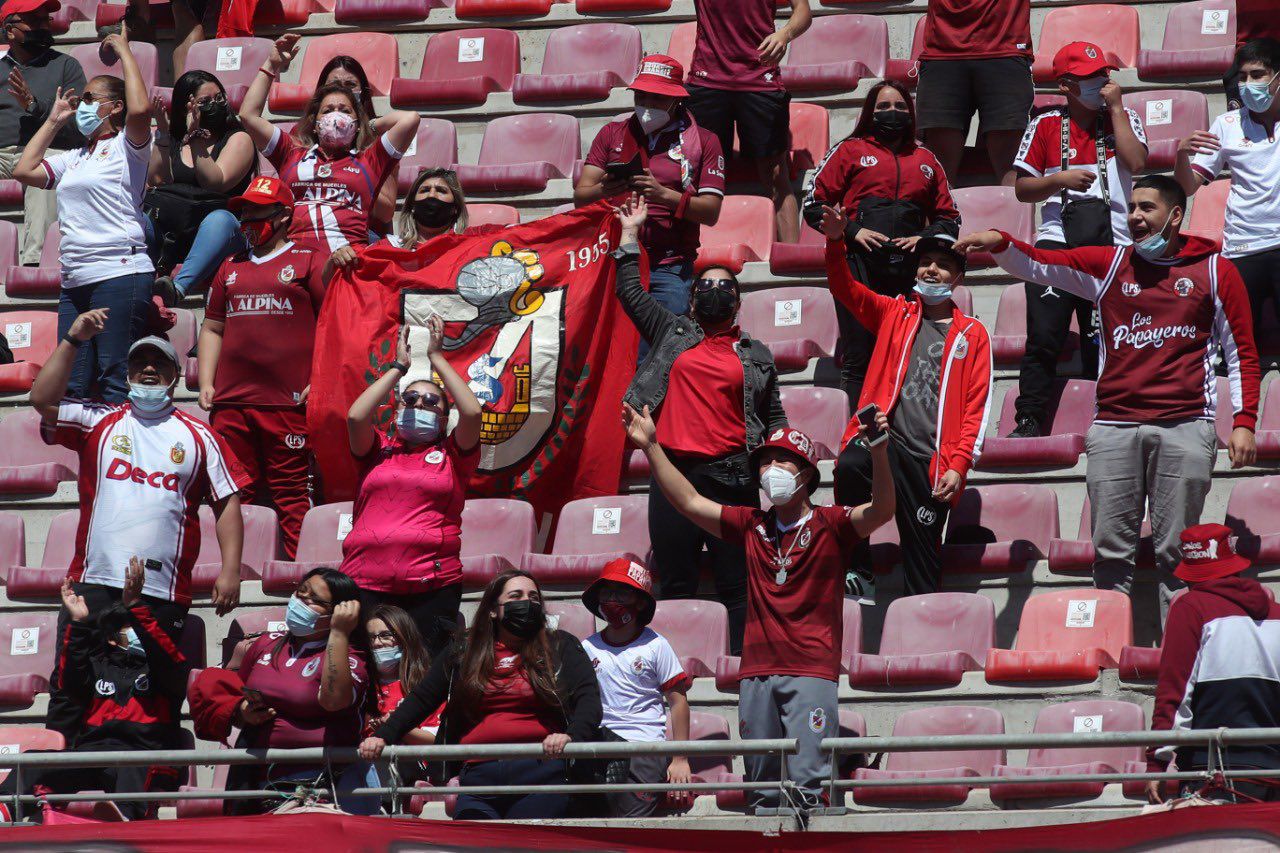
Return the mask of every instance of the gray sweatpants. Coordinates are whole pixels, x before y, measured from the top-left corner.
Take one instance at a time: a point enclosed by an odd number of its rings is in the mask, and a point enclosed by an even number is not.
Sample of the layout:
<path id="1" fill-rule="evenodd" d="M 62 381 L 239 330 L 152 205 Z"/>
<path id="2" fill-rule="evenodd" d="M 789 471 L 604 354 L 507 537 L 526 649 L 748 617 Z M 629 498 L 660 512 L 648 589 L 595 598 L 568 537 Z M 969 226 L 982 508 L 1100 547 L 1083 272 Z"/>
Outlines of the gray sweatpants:
<path id="1" fill-rule="evenodd" d="M 742 679 L 740 686 L 739 714 L 741 739 L 748 740 L 794 738 L 798 739 L 798 754 L 786 757 L 787 778 L 805 791 L 806 799 L 813 801 L 822 796 L 821 784 L 830 777 L 830 756 L 818 749 L 822 738 L 838 736 L 838 703 L 836 682 L 821 678 L 777 675 Z M 771 754 L 744 756 L 747 781 L 778 781 L 781 770 L 779 756 Z M 746 800 L 750 806 L 776 808 L 782 805 L 779 789 L 748 791 Z"/>
<path id="2" fill-rule="evenodd" d="M 24 192 L 24 205 L 23 218 L 19 228 L 19 265 L 33 265 L 38 263 L 47 229 L 57 218 L 56 191 L 25 187 Z M 0 179 L 9 179 L 23 150 L 23 146 L 0 146 Z M 49 157 L 62 152 L 51 149 L 44 156 Z"/>
<path id="3" fill-rule="evenodd" d="M 1174 592 L 1184 585 L 1171 574 L 1180 560 L 1180 534 L 1186 527 L 1198 524 L 1210 483 L 1216 452 L 1215 424 L 1205 419 L 1161 424 L 1093 425 L 1086 434 L 1087 486 L 1091 507 L 1092 540 L 1095 548 L 1094 577 L 1095 587 L 1130 593 L 1144 512 L 1148 505 L 1155 551 L 1162 625 Z"/>

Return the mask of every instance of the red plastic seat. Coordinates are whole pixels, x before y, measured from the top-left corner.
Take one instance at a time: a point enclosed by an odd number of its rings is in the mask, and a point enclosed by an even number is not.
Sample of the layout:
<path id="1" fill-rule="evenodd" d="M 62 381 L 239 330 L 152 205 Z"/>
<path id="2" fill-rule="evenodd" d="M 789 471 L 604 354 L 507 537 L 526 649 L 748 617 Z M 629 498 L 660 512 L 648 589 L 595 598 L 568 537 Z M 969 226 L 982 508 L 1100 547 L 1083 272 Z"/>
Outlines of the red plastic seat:
<path id="1" fill-rule="evenodd" d="M 1184 233 L 1196 235 L 1218 242 L 1222 242 L 1226 207 L 1230 192 L 1230 180 L 1225 178 L 1215 180 L 1199 189 L 1192 199 L 1189 217 Z"/>
<path id="2" fill-rule="evenodd" d="M 524 557 L 534 550 L 537 537 L 537 523 L 532 506 L 524 501 L 505 499 L 471 499 L 466 502 L 463 512 L 461 558 L 463 565 L 463 581 L 465 589 L 482 589 L 501 572 L 520 566 Z"/>
<path id="3" fill-rule="evenodd" d="M 819 232 L 802 224 L 799 242 L 794 244 L 775 241 L 772 246 L 769 261 L 771 273 L 775 276 L 808 276 L 825 274 L 825 237 Z"/>
<path id="4" fill-rule="evenodd" d="M 956 285 L 952 291 L 952 299 L 956 306 L 964 315 L 971 316 L 975 316 L 973 312 L 972 297 L 971 291 L 965 285 Z"/>
<path id="5" fill-rule="evenodd" d="M 1228 501 L 1224 523 L 1234 531 L 1237 536 L 1236 551 L 1258 564 L 1267 564 L 1280 561 L 1280 475 L 1269 475 L 1244 478 L 1234 481 Z"/>
<path id="6" fill-rule="evenodd" d="M 584 640 L 596 633 L 595 616 L 580 603 L 569 601 L 547 601 L 545 607 L 547 615 L 558 619 L 558 629 L 566 631 L 578 638 Z"/>
<path id="7" fill-rule="evenodd" d="M 761 196 L 729 196 L 724 198 L 718 222 L 713 226 L 703 226 L 700 235 L 701 243 L 697 263 L 700 268 L 709 265 L 723 266 L 736 274 L 740 273 L 745 262 L 768 261 L 774 237 L 774 212 L 772 200 Z"/>
<path id="8" fill-rule="evenodd" d="M 458 18 L 477 17 L 481 18 L 490 17 L 542 16 L 549 14 L 552 3 L 558 0 L 456 0 L 455 13 Z"/>
<path id="9" fill-rule="evenodd" d="M 520 568 L 533 574 L 544 584 L 583 586 L 597 578 L 601 569 L 609 560 L 624 557 L 643 564 L 647 561 L 650 549 L 648 526 L 647 495 L 619 495 L 570 501 L 562 508 L 552 546 L 548 554 L 525 553 L 520 561 Z"/>
<path id="10" fill-rule="evenodd" d="M 887 687 L 959 684 L 965 671 L 981 671 L 987 653 L 994 645 L 995 617 L 994 605 L 989 597 L 971 593 L 935 593 L 899 598 L 890 603 L 885 616 L 879 654 L 854 654 L 847 667 L 850 686 L 868 689 Z"/>
<path id="11" fill-rule="evenodd" d="M 995 325 L 991 338 L 993 360 L 998 364 L 1006 365 L 1018 363 L 1024 355 L 1026 346 L 1026 295 L 1024 282 L 1015 282 L 1004 287 L 1000 294 Z M 1061 362 L 1068 360 L 1073 352 L 1080 347 L 1078 324 L 1073 314 L 1070 323 L 1069 332 L 1060 357 Z"/>
<path id="12" fill-rule="evenodd" d="M 226 38 L 200 41 L 192 45 L 187 56 L 185 71 L 204 70 L 218 77 L 226 90 L 229 104 L 238 110 L 249 87 L 263 64 L 270 55 L 272 40 L 264 38 Z"/>
<path id="13" fill-rule="evenodd" d="M 576 0 L 575 10 L 580 14 L 622 12 L 659 12 L 668 10 L 671 5 L 671 0 Z"/>
<path id="14" fill-rule="evenodd" d="M 861 607 L 857 601 L 845 598 L 843 602 L 842 611 L 842 625 L 840 667 L 841 672 L 847 674 L 847 662 L 861 652 L 862 644 L 862 618 Z M 730 656 L 726 654 L 716 659 L 714 672 L 716 687 L 722 692 L 737 693 L 739 689 L 741 661 L 740 656 Z"/>
<path id="15" fill-rule="evenodd" d="M 807 93 L 854 90 L 863 77 L 880 77 L 884 75 L 888 57 L 889 44 L 887 20 L 881 16 L 852 14 L 817 16 L 808 30 L 796 39 L 781 67 L 782 77 L 789 93 Z"/>
<path id="16" fill-rule="evenodd" d="M 1077 379 L 1056 379 L 1047 409 L 1045 425 L 1047 434 L 1032 438 L 1005 438 L 1016 427 L 1016 404 L 1019 393 L 1016 386 L 1008 388 L 1005 395 L 997 435 L 988 435 L 984 441 L 978 468 L 985 469 L 1008 467 L 1073 467 L 1084 450 L 1084 438 L 1094 419 L 1096 382 Z"/>
<path id="17" fill-rule="evenodd" d="M 1051 539 L 1048 554 L 1048 562 L 1051 571 L 1057 573 L 1088 572 L 1092 570 L 1095 554 L 1091 536 L 1091 504 L 1086 494 L 1082 508 L 1077 540 Z M 1137 559 L 1139 568 L 1151 568 L 1154 564 L 1154 552 L 1151 527 L 1149 516 L 1144 515 L 1140 530 L 1140 536 Z"/>
<path id="18" fill-rule="evenodd" d="M 98 76 L 106 75 L 120 77 L 122 72 L 118 57 L 111 65 L 104 64 L 99 55 L 99 44 L 95 42 L 74 47 L 68 53 L 81 64 L 87 82 Z M 158 80 L 156 48 L 154 44 L 136 41 L 131 41 L 130 45 L 144 84 L 149 91 L 157 86 Z"/>
<path id="19" fill-rule="evenodd" d="M 507 205 L 492 203 L 467 203 L 468 227 L 490 225 L 509 226 L 519 224 L 521 220 L 520 212 L 517 208 Z"/>
<path id="20" fill-rule="evenodd" d="M 668 640 L 680 659 L 685 672 L 690 678 L 708 677 L 716 675 L 716 662 L 729 653 L 728 628 L 728 613 L 723 604 L 712 600 L 660 600 L 650 627 Z"/>
<path id="21" fill-rule="evenodd" d="M 335 0 L 259 0 L 254 16 L 255 26 L 274 27 L 294 27 L 306 24 L 312 13 L 333 12 Z"/>
<path id="22" fill-rule="evenodd" d="M 0 614 L 0 707 L 17 708 L 30 707 L 37 693 L 48 691 L 48 676 L 54 669 L 57 613 L 53 611 L 10 611 Z"/>
<path id="23" fill-rule="evenodd" d="M 545 189 L 550 178 L 568 178 L 581 156 L 581 143 L 577 117 L 553 113 L 531 113 L 501 117 L 488 122 L 485 128 L 477 165 L 459 164 L 456 169 L 459 180 L 467 193 L 539 192 Z"/>
<path id="24" fill-rule="evenodd" d="M 593 101 L 607 98 L 612 89 L 629 85 L 640 65 L 643 52 L 640 31 L 630 24 L 592 23 L 555 29 L 548 38 L 540 74 L 517 74 L 511 89 L 514 102 L 522 104 L 555 101 Z"/>
<path id="25" fill-rule="evenodd" d="M 1153 681 L 1157 679 L 1162 648 L 1154 647 L 1125 646 L 1122 650 L 1118 663 L 1119 674 L 1122 681 Z"/>
<path id="26" fill-rule="evenodd" d="M 60 751 L 65 749 L 65 739 L 61 733 L 47 729 L 30 726 L 14 725 L 16 726 L 0 726 L 0 755 L 14 755 L 34 750 L 43 751 Z M 0 767 L 0 781 L 6 779 L 12 770 Z"/>
<path id="27" fill-rule="evenodd" d="M 126 11 L 126 4 L 117 0 L 107 0 L 99 3 L 91 19 L 97 27 L 110 26 L 122 20 Z M 152 23 L 155 27 L 165 29 L 173 27 L 174 22 L 171 4 L 166 0 L 150 0 L 149 4 Z M 86 72 L 86 76 L 91 80 L 92 76 Z"/>
<path id="28" fill-rule="evenodd" d="M 779 371 L 784 372 L 803 370 L 813 358 L 829 357 L 834 354 L 839 331 L 831 295 L 824 287 L 789 287 L 743 293 L 738 319 L 741 327 L 770 348 Z"/>
<path id="29" fill-rule="evenodd" d="M 321 71 L 332 58 L 339 55 L 348 55 L 358 60 L 366 73 L 372 94 L 378 96 L 387 95 L 399 70 L 398 42 L 392 34 L 381 32 L 351 32 L 316 37 L 309 40 L 304 49 L 298 83 L 277 83 L 272 86 L 268 102 L 271 113 L 296 113 L 302 110 L 317 88 Z"/>
<path id="30" fill-rule="evenodd" d="M 971 785 L 930 785 L 928 779 L 989 776 L 994 766 L 1005 761 L 1004 749 L 969 750 L 932 752 L 894 752 L 885 754 L 883 769 L 858 768 L 853 777 L 860 780 L 895 779 L 920 779 L 921 785 L 907 787 L 853 788 L 853 799 L 860 805 L 928 802 L 958 804 L 967 800 Z M 894 737 L 931 737 L 957 735 L 988 735 L 1004 733 L 1004 722 L 1000 712 L 992 708 L 965 706 L 943 706 L 908 711 L 897 717 L 893 731 Z"/>
<path id="31" fill-rule="evenodd" d="M 18 253 L 19 237 L 17 227 L 13 222 L 3 221 L 0 225 L 0 285 L 4 285 L 9 269 L 19 265 Z M 11 201 L 6 197 L 4 191 L 0 189 L 0 205 L 5 207 L 22 203 L 23 198 L 21 185 L 19 185 L 16 197 Z M 0 183 L 9 184 L 6 180 Z"/>
<path id="32" fill-rule="evenodd" d="M 1043 19 L 1033 67 L 1033 76 L 1037 84 L 1053 83 L 1052 60 L 1059 49 L 1069 43 L 1077 41 L 1086 41 L 1096 45 L 1102 49 L 1108 61 L 1120 68 L 1130 68 L 1136 65 L 1140 49 L 1140 28 L 1138 10 L 1133 6 L 1109 4 L 1089 4 L 1050 10 Z"/>
<path id="33" fill-rule="evenodd" d="M 1192 90 L 1154 90 L 1123 95 L 1124 105 L 1135 111 L 1143 122 L 1147 137 L 1148 155 L 1144 172 L 1170 171 L 1174 168 L 1178 142 L 1197 130 L 1209 130 L 1208 100 L 1204 93 Z"/>
<path id="34" fill-rule="evenodd" d="M 5 289 L 8 296 L 20 298 L 50 298 L 59 296 L 61 288 L 60 247 L 60 230 L 59 223 L 55 221 L 48 226 L 42 246 L 38 266 L 34 268 L 15 265 L 10 266 L 5 277 Z"/>
<path id="35" fill-rule="evenodd" d="M 453 4 L 439 0 L 337 0 L 334 9 L 335 21 L 340 24 L 357 25 L 373 22 L 397 21 L 402 22 L 415 22 L 427 19 L 432 8 L 443 8 Z"/>
<path id="36" fill-rule="evenodd" d="M 59 483 L 76 480 L 78 471 L 78 456 L 73 452 L 60 446 L 46 444 L 40 436 L 40 416 L 32 409 L 13 410 L 0 421 L 0 494 L 8 495 L 25 494 L 51 494 L 57 490 Z"/>
<path id="37" fill-rule="evenodd" d="M 66 575 L 74 556 L 76 535 L 79 519 L 79 509 L 63 511 L 52 518 L 46 537 L 40 566 L 10 565 L 6 578 L 6 594 L 9 599 L 50 599 L 58 597 L 61 584 Z"/>
<path id="38" fill-rule="evenodd" d="M 1050 540 L 1059 535 L 1057 492 L 1049 485 L 1010 483 L 966 488 L 948 520 L 946 542 L 943 547 L 943 571 L 956 574 L 1018 573 L 1025 570 L 1028 563 L 1041 559 L 1046 555 Z"/>
<path id="39" fill-rule="evenodd" d="M 237 671 L 245 653 L 254 640 L 262 634 L 286 631 L 284 607 L 268 607 L 249 610 L 238 609 L 228 629 L 227 634 L 221 642 L 223 667 Z"/>
<path id="40" fill-rule="evenodd" d="M 259 579 L 266 564 L 276 558 L 280 545 L 279 519 L 272 508 L 250 504 L 241 504 L 241 511 L 243 522 L 243 545 L 241 563 L 241 579 Z M 214 514 L 211 508 L 206 505 L 200 507 L 201 545 L 192 571 L 191 590 L 194 595 L 209 595 L 222 568 L 221 550 L 217 540 Z"/>
<path id="41" fill-rule="evenodd" d="M 290 596 L 303 576 L 312 569 L 327 566 L 338 567 L 342 561 L 342 541 L 352 526 L 353 502 L 347 501 L 314 506 L 307 511 L 302 522 L 294 561 L 276 560 L 274 553 L 259 567 L 264 592 Z"/>
<path id="42" fill-rule="evenodd" d="M 1035 237 L 1035 205 L 1018 202 L 1012 187 L 996 186 L 980 186 L 956 189 L 952 191 L 954 202 L 961 215 L 965 232 L 972 230 L 1000 229 L 1025 242 L 1032 243 Z M 996 266 L 992 254 L 985 252 L 976 252 L 968 254 L 967 265 L 968 270 Z"/>
<path id="43" fill-rule="evenodd" d="M 67 33 L 72 23 L 78 21 L 93 21 L 99 4 L 93 0 L 69 0 L 62 3 L 60 8 L 51 14 L 51 22 L 50 29 L 56 35 L 63 35 Z"/>
<path id="44" fill-rule="evenodd" d="M 806 434 L 814 444 L 818 459 L 835 459 L 838 455 L 843 432 L 850 418 L 848 397 L 843 391 L 833 388 L 788 385 L 780 387 L 780 397 L 790 425 Z"/>
<path id="45" fill-rule="evenodd" d="M 890 58 L 886 64 L 884 77 L 901 83 L 909 88 L 914 89 L 918 83 L 919 73 L 919 57 L 924 48 L 924 33 L 927 15 L 922 15 L 917 19 L 914 29 L 909 58 L 905 59 Z"/>
<path id="46" fill-rule="evenodd" d="M 12 364 L 0 365 L 0 392 L 28 392 L 36 375 L 58 344 L 57 315 L 54 311 L 33 310 L 0 313 L 0 330 L 7 340 L 15 360 Z"/>
<path id="47" fill-rule="evenodd" d="M 1171 5 L 1164 24 L 1161 50 L 1141 49 L 1136 67 L 1139 79 L 1150 82 L 1183 82 L 1195 80 L 1220 80 L 1231 65 L 1236 45 L 1236 13 L 1234 0 L 1199 0 Z"/>
<path id="48" fill-rule="evenodd" d="M 1069 589 L 1031 595 L 1023 609 L 1013 650 L 993 649 L 988 653 L 985 669 L 987 681 L 1091 681 L 1097 678 L 1099 670 L 1116 667 L 1122 648 L 1132 644 L 1133 633 L 1130 598 L 1126 595 L 1112 590 L 1088 589 Z"/>
<path id="49" fill-rule="evenodd" d="M 1258 457 L 1262 459 L 1273 459 L 1280 458 L 1280 383 L 1273 382 L 1268 385 L 1263 401 L 1255 435 Z"/>
<path id="50" fill-rule="evenodd" d="M 26 562 L 25 527 L 23 516 L 18 513 L 6 511 L 0 511 L 0 572 L 7 574 L 10 567 L 21 565 Z"/>
<path id="51" fill-rule="evenodd" d="M 519 35 L 513 30 L 479 28 L 432 34 L 427 44 L 423 59 L 422 69 L 418 79 L 397 78 L 392 81 L 390 90 L 391 104 L 398 108 L 413 108 L 432 105 L 449 104 L 479 105 L 484 103 L 490 92 L 509 91 L 521 67 Z"/>
<path id="52" fill-rule="evenodd" d="M 1143 746 L 1091 746 L 1078 748 L 1035 748 L 1029 750 L 1025 766 L 995 765 L 993 775 L 1009 777 L 1083 775 L 1122 772 L 1128 763 L 1144 760 Z M 1140 706 L 1129 702 L 1098 700 L 1084 700 L 1047 705 L 1038 712 L 1033 730 L 1033 734 L 1145 731 L 1145 712 Z M 1105 782 L 1064 782 L 1042 781 L 1036 783 L 1014 784 L 993 784 L 990 789 L 991 798 L 996 801 L 1059 798 L 1092 798 L 1101 795 Z"/>
<path id="53" fill-rule="evenodd" d="M 672 28 L 668 46 L 667 54 L 678 61 L 687 72 L 691 67 L 696 41 L 696 20 L 685 23 L 679 24 Z"/>
<path id="54" fill-rule="evenodd" d="M 415 180 L 422 171 L 435 168 L 450 168 L 458 159 L 457 135 L 455 126 L 447 119 L 423 118 L 412 142 L 402 158 L 398 168 L 398 192 L 402 195 L 407 194 Z"/>

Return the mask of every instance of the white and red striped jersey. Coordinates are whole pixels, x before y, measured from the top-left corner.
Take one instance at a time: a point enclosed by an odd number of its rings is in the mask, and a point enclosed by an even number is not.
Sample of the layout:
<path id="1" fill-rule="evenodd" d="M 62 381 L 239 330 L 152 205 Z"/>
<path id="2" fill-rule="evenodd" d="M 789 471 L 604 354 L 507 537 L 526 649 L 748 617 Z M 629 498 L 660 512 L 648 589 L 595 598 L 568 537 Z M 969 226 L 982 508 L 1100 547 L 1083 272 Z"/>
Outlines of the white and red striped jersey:
<path id="1" fill-rule="evenodd" d="M 1015 277 L 1064 290 L 1097 303 L 1101 326 L 1101 339 L 1096 421 L 1106 423 L 1150 423 L 1197 419 L 1214 420 L 1217 405 L 1215 360 L 1220 351 L 1228 371 L 1235 427 L 1255 428 L 1260 395 L 1260 372 L 1247 295 L 1235 264 L 1221 256 L 1216 242 L 1184 235 L 1184 245 L 1178 255 L 1147 262 L 1130 247 L 1085 247 L 1063 250 L 1036 249 L 1002 232 L 1006 242 L 995 251 L 996 262 Z"/>
<path id="2" fill-rule="evenodd" d="M 45 425 L 42 431 L 45 442 L 61 445 L 79 453 L 79 482 L 80 514 L 75 553 L 68 575 L 75 581 L 122 588 L 130 558 L 137 555 L 145 564 L 143 594 L 189 606 L 191 573 L 200 549 L 199 505 L 208 497 L 218 501 L 230 497 L 249 480 L 221 439 L 206 424 L 178 409 L 153 417 L 134 412 L 129 404 L 115 405 L 63 399 L 55 426 Z"/>

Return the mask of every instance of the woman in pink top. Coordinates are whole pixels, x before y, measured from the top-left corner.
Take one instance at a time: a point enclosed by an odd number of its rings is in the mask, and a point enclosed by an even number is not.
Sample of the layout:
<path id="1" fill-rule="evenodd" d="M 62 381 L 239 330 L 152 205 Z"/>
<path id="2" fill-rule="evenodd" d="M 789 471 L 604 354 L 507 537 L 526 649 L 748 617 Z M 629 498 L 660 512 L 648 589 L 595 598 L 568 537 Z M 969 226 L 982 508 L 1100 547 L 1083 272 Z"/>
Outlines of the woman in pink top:
<path id="1" fill-rule="evenodd" d="M 343 543 L 343 570 L 360 586 L 365 613 L 382 604 L 395 604 L 410 614 L 433 656 L 445 647 L 455 627 L 462 592 L 461 519 L 467 486 L 480 458 L 481 403 L 442 354 L 443 320 L 434 315 L 429 322 L 429 365 L 444 386 L 425 379 L 413 381 L 396 393 L 411 364 L 407 324 L 401 331 L 395 361 L 352 405 L 348 414 L 349 444 L 364 469 L 355 502 L 353 527 Z M 396 394 L 395 434 L 389 439 L 376 431 L 373 421 L 376 409 L 392 394 Z M 453 432 L 446 434 L 451 400 L 457 416 Z"/>

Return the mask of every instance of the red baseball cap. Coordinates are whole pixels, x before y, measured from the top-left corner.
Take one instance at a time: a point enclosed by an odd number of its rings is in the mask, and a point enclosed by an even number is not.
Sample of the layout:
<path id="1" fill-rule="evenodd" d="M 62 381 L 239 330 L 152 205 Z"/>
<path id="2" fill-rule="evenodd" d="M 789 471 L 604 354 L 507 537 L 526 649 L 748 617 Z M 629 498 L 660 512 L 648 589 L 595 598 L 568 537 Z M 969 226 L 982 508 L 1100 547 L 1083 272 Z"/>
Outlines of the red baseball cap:
<path id="1" fill-rule="evenodd" d="M 1235 554 L 1231 542 L 1234 531 L 1222 524 L 1203 524 L 1186 528 L 1181 535 L 1182 560 L 1174 571 L 1176 577 L 1190 583 L 1197 583 L 1223 578 L 1240 573 L 1252 565 L 1247 558 Z"/>
<path id="2" fill-rule="evenodd" d="M 605 582 L 619 583 L 637 590 L 645 601 L 638 615 L 640 622 L 645 625 L 652 621 L 656 610 L 656 602 L 652 592 L 653 583 L 651 574 L 647 568 L 627 558 L 617 558 L 607 563 L 603 568 L 600 576 L 583 593 L 582 602 L 589 611 L 601 619 L 605 618 L 599 611 L 598 604 L 600 585 Z"/>
<path id="3" fill-rule="evenodd" d="M 28 13 L 44 9 L 51 13 L 58 11 L 62 5 L 56 0 L 8 0 L 0 8 L 0 21 L 11 15 Z"/>
<path id="4" fill-rule="evenodd" d="M 229 199 L 227 203 L 228 209 L 233 212 L 238 212 L 245 204 L 262 205 L 279 204 L 288 207 L 293 207 L 294 199 L 289 189 L 277 176 L 258 176 L 253 180 L 248 188 L 242 195 Z"/>
<path id="5" fill-rule="evenodd" d="M 1080 78 L 1092 77 L 1104 71 L 1117 70 L 1118 66 L 1107 59 L 1106 55 L 1102 48 L 1089 42 L 1079 41 L 1067 44 L 1056 53 L 1053 62 L 1052 70 L 1054 78 L 1060 78 L 1068 75 Z"/>
<path id="6" fill-rule="evenodd" d="M 800 465 L 802 470 L 806 467 L 814 471 L 807 485 L 809 493 L 813 494 L 818 487 L 820 478 L 816 463 L 817 455 L 813 442 L 801 431 L 789 427 L 777 429 L 769 435 L 766 441 L 754 449 L 749 456 L 749 463 L 753 472 L 757 472 L 760 464 L 759 459 L 765 450 L 772 448 L 780 450 L 788 454 Z"/>
<path id="7" fill-rule="evenodd" d="M 684 68 L 676 59 L 666 55 L 656 54 L 645 56 L 642 60 L 639 72 L 629 87 L 633 91 L 647 92 L 658 95 L 684 98 L 689 94 L 683 85 Z"/>

